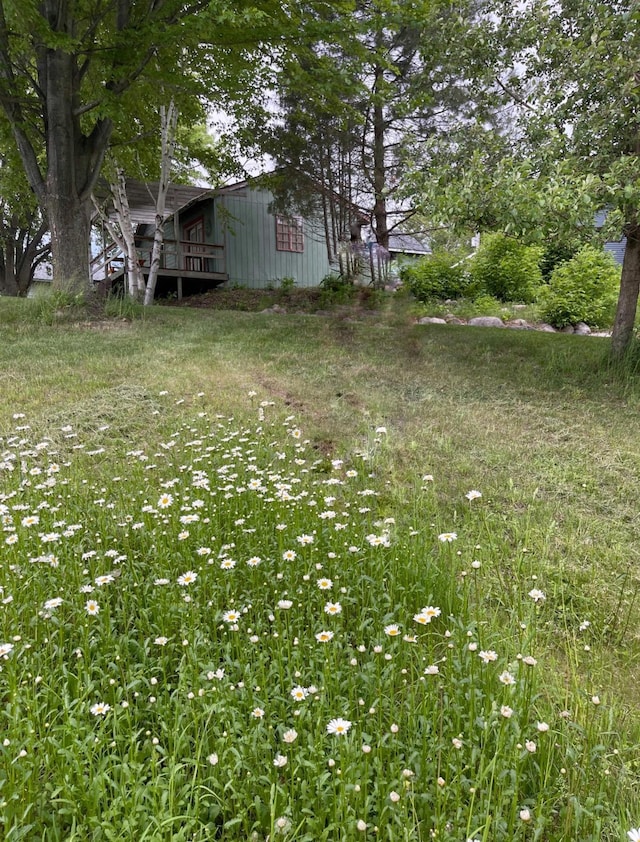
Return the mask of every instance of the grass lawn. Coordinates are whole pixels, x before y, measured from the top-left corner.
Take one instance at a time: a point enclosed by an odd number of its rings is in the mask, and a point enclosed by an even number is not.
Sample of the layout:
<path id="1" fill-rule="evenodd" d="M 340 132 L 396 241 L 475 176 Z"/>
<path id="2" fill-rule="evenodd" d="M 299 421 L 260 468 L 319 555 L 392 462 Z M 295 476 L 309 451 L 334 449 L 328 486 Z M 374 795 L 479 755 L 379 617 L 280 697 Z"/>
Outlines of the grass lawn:
<path id="1" fill-rule="evenodd" d="M 94 321 L 74 311 L 52 314 L 39 302 L 0 300 L 0 643 L 3 716 L 0 755 L 0 827 L 6 840 L 353 840 L 620 840 L 640 826 L 640 704 L 639 558 L 640 378 L 606 366 L 607 339 L 411 323 L 400 299 L 376 311 L 344 310 L 333 316 L 155 307 L 139 319 Z"/>

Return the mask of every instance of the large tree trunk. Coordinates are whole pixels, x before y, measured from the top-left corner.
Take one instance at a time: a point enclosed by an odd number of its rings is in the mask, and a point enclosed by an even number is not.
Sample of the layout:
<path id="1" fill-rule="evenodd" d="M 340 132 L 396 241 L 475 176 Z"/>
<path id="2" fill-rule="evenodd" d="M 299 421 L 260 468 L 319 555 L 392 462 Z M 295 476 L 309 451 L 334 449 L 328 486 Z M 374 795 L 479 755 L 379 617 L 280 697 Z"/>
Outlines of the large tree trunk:
<path id="1" fill-rule="evenodd" d="M 47 127 L 46 146 L 47 150 L 46 206 L 51 232 L 54 289 L 85 296 L 91 289 L 90 260 L 91 195 L 99 174 L 111 131 L 111 122 L 98 121 L 89 137 L 83 134 L 78 113 L 79 73 L 74 56 L 62 50 L 41 50 L 38 65 L 39 76 L 46 91 Z"/>
<path id="2" fill-rule="evenodd" d="M 88 201 L 80 199 L 74 191 L 65 191 L 48 196 L 48 216 L 50 224 L 53 271 L 53 289 L 75 295 L 85 296 L 91 290 L 90 269 L 90 248 L 91 206 Z"/>
<path id="3" fill-rule="evenodd" d="M 621 283 L 611 341 L 611 357 L 616 360 L 622 358 L 629 349 L 632 341 L 640 287 L 640 226 L 635 222 L 628 226 L 626 233 L 627 241 L 622 270 Z"/>

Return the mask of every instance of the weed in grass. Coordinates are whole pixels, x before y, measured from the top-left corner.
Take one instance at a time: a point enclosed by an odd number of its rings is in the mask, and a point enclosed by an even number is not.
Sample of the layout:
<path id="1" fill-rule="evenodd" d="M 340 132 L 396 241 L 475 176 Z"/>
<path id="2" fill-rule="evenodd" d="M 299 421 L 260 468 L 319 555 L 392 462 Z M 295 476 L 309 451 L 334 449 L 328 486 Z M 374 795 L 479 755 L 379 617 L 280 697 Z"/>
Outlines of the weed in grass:
<path id="1" fill-rule="evenodd" d="M 569 666 L 566 681 L 553 673 L 546 629 L 566 616 L 563 595 L 521 544 L 527 529 L 505 537 L 492 519 L 494 509 L 481 491 L 466 489 L 453 511 L 440 503 L 435 479 L 425 474 L 416 486 L 413 511 L 396 510 L 378 475 L 391 441 L 387 426 L 377 426 L 363 446 L 329 459 L 316 457 L 297 416 L 283 417 L 269 399 L 234 417 L 183 408 L 164 394 L 143 442 L 121 441 L 105 423 L 95 427 L 77 412 L 53 434 L 35 436 L 26 418 L 17 417 L 2 441 L 0 516 L 2 520 L 0 644 L 4 742 L 0 750 L 0 816 L 5 838 L 181 840 L 347 840 L 375 835 L 384 839 L 583 840 L 622 839 L 638 806 L 633 750 L 619 736 L 615 699 L 596 675 Z M 586 625 L 567 620 L 563 637 L 569 664 L 577 663 Z"/>
<path id="2" fill-rule="evenodd" d="M 145 317 L 147 310 L 140 302 L 135 301 L 128 296 L 114 294 L 107 297 L 104 304 L 104 316 L 111 318 L 118 318 L 127 320 L 142 319 Z"/>

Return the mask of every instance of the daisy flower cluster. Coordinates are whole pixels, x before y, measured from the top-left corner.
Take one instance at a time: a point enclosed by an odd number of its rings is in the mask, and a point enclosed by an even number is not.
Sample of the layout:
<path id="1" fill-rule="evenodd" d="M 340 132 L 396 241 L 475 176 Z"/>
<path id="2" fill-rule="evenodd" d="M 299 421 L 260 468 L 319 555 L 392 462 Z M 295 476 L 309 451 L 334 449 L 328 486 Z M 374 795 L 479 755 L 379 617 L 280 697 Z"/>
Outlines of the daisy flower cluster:
<path id="1" fill-rule="evenodd" d="M 537 651 L 536 628 L 553 608 L 539 582 L 521 581 L 517 628 L 488 623 L 482 577 L 496 563 L 461 523 L 448 530 L 429 485 L 423 486 L 415 519 L 395 510 L 366 449 L 330 459 L 317 455 L 296 416 L 283 417 L 267 399 L 245 421 L 202 412 L 193 418 L 167 410 L 144 446 L 122 445 L 102 429 L 100 442 L 69 424 L 52 436 L 36 437 L 25 422 L 0 440 L 0 687 L 4 700 L 0 820 L 7 838 L 22 827 L 27 803 L 33 838 L 93 838 L 95 828 L 128 826 L 131 838 L 163 838 L 158 817 L 179 817 L 179 839 L 352 839 L 376 833 L 388 838 L 456 840 L 487 836 L 496 842 L 527 838 L 533 825 L 539 838 L 551 838 L 565 819 L 582 839 L 595 839 L 600 827 L 595 811 L 572 809 L 564 797 L 593 799 L 594 781 L 623 774 L 624 765 L 595 688 L 587 688 L 573 707 L 588 711 L 588 729 L 566 701 L 544 695 L 545 653 Z M 468 522 L 482 515 L 482 493 L 466 493 Z M 589 738 L 597 733 L 598 750 L 589 755 Z"/>

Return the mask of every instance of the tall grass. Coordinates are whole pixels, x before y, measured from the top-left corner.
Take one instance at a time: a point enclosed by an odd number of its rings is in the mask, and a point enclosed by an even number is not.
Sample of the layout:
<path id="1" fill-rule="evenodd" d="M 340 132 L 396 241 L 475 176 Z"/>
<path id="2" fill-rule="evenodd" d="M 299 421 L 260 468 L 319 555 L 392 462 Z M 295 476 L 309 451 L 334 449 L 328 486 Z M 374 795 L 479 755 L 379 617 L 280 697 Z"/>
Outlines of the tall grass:
<path id="1" fill-rule="evenodd" d="M 426 332 L 383 333 L 385 329 L 307 322 L 304 340 L 287 326 L 258 316 L 216 319 L 163 313 L 127 330 L 49 329 L 29 341 L 17 327 L 9 334 L 29 376 L 18 383 L 18 366 L 4 368 L 12 393 L 0 444 L 0 515 L 3 527 L 0 574 L 0 687 L 4 700 L 0 776 L 0 819 L 5 839 L 424 840 L 623 840 L 640 822 L 637 709 L 635 687 L 637 565 L 622 531 L 611 528 L 612 519 L 628 513 L 627 488 L 615 490 L 625 472 L 631 490 L 637 468 L 619 447 L 613 416 L 626 414 L 620 394 L 607 395 L 605 373 L 571 426 L 560 380 L 535 394 L 534 366 L 549 364 L 540 347 L 494 337 Z M 496 387 L 509 352 L 522 354 L 523 388 L 513 398 Z M 85 396 L 70 404 L 54 390 L 72 364 L 78 372 L 69 389 Z M 304 344 L 324 351 L 327 371 L 304 359 Z M 586 394 L 586 371 L 564 382 L 573 394 Z M 519 446 L 527 462 L 512 463 L 524 430 L 535 438 Z M 446 354 L 451 366 L 439 382 L 437 353 Z M 457 387 L 467 378 L 462 399 L 442 388 L 448 380 Z M 569 344 L 547 346 L 569 356 Z M 32 369 L 28 348 L 39 348 Z"/>
<path id="2" fill-rule="evenodd" d="M 4 838 L 87 839 L 261 839 L 269 835 L 301 840 L 348 839 L 368 831 L 382 838 L 585 839 L 619 838 L 617 817 L 632 789 L 632 751 L 617 734 L 614 708 L 599 686 L 576 689 L 571 664 L 588 627 L 566 620 L 569 681 L 565 688 L 539 629 L 565 610 L 561 593 L 546 594 L 521 546 L 510 559 L 492 538 L 479 491 L 460 501 L 454 532 L 427 476 L 415 493 L 419 517 L 394 509 L 374 476 L 377 449 L 385 449 L 387 432 L 380 426 L 371 447 L 328 460 L 313 458 L 302 431 L 265 400 L 251 418 L 231 419 L 196 413 L 141 448 L 119 447 L 106 425 L 93 432 L 90 447 L 72 423 L 33 439 L 24 418 L 4 441 L 1 685 L 5 701 L 1 793 Z M 486 579 L 491 570 L 504 578 L 504 564 L 513 566 L 500 597 Z"/>

